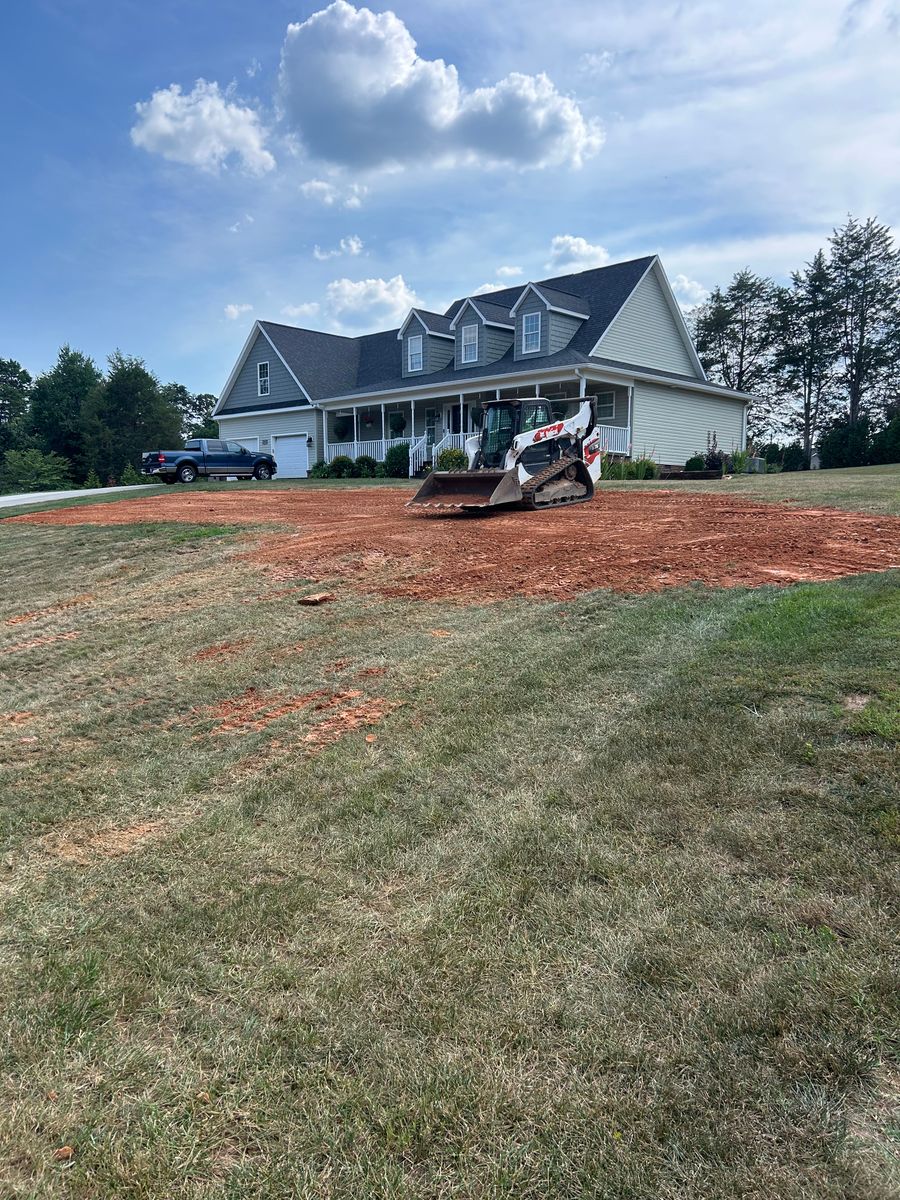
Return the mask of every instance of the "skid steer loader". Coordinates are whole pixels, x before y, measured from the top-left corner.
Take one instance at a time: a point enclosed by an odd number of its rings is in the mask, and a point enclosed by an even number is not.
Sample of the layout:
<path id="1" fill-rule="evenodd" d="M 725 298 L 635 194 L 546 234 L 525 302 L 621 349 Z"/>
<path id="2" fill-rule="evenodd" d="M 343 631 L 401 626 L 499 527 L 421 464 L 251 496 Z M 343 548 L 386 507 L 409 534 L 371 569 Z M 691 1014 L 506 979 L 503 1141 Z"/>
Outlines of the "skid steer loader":
<path id="1" fill-rule="evenodd" d="M 587 501 L 593 498 L 595 481 L 600 477 L 603 448 L 596 427 L 596 398 L 586 397 L 575 414 L 564 420 L 553 420 L 549 400 L 534 397 L 522 400 L 499 400 L 485 404 L 482 430 L 465 441 L 468 470 L 431 471 L 408 506 L 435 509 L 478 510 L 510 505 L 535 509 Z"/>

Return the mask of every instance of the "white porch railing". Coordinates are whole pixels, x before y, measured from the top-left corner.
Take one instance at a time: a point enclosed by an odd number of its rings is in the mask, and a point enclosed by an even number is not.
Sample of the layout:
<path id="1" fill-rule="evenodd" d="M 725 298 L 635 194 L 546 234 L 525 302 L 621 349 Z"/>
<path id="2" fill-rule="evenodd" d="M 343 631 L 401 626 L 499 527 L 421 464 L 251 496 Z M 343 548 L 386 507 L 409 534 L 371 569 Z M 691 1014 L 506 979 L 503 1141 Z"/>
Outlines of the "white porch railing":
<path id="1" fill-rule="evenodd" d="M 329 443 L 326 455 L 326 461 L 330 463 L 336 456 L 345 455 L 354 459 L 362 455 L 368 455 L 379 461 L 383 461 L 389 448 L 396 445 L 413 443 L 415 439 L 411 436 L 398 438 L 376 439 L 335 443 Z"/>
<path id="2" fill-rule="evenodd" d="M 413 477 L 418 470 L 423 466 L 427 455 L 428 447 L 428 440 L 427 433 L 410 445 L 409 462 L 409 476 Z"/>
<path id="3" fill-rule="evenodd" d="M 450 448 L 464 450 L 466 440 L 474 435 L 471 433 L 445 433 L 444 436 L 433 444 L 431 452 L 432 456 L 432 461 L 436 463 L 437 457 L 442 451 Z"/>
<path id="4" fill-rule="evenodd" d="M 619 455 L 628 455 L 630 448 L 630 429 L 626 426 L 619 426 L 599 425 L 595 428 L 600 435 L 601 446 L 608 454 Z"/>

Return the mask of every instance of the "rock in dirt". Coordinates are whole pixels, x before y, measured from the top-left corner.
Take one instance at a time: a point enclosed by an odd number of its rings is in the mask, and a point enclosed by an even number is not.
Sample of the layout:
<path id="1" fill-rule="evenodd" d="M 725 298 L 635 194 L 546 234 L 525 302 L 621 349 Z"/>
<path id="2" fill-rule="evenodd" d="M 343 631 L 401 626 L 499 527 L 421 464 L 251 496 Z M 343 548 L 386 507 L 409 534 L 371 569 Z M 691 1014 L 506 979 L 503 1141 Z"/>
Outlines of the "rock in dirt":
<path id="1" fill-rule="evenodd" d="M 315 593 L 299 598 L 297 603 L 306 606 L 315 606 L 324 603 L 336 600 L 336 596 L 334 593 L 323 592 L 319 593 Z"/>

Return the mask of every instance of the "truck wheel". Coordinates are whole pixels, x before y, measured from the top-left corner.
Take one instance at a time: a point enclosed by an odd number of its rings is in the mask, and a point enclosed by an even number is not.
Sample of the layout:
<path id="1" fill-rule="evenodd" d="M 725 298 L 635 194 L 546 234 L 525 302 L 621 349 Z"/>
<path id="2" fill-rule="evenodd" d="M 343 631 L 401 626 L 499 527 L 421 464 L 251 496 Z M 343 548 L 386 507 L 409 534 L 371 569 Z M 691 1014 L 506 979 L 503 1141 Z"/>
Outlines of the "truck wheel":
<path id="1" fill-rule="evenodd" d="M 258 480 L 269 480 L 271 477 L 271 468 L 265 463 L 258 464 L 254 470 L 254 477 Z"/>
<path id="2" fill-rule="evenodd" d="M 197 469 L 191 464 L 184 464 L 178 468 L 177 476 L 178 481 L 184 484 L 189 484 L 194 482 L 197 477 Z"/>

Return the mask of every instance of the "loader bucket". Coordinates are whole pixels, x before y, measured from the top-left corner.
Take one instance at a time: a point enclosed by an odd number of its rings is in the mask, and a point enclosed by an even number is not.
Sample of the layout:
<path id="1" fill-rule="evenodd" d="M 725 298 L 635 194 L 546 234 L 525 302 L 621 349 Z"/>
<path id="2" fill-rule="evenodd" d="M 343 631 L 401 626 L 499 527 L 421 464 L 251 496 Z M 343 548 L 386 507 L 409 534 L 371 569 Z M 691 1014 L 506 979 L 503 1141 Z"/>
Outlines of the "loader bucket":
<path id="1" fill-rule="evenodd" d="M 478 510 L 521 501 L 522 493 L 516 469 L 507 471 L 476 470 L 472 471 L 431 472 L 424 480 L 419 490 L 408 505 L 436 509 Z"/>

